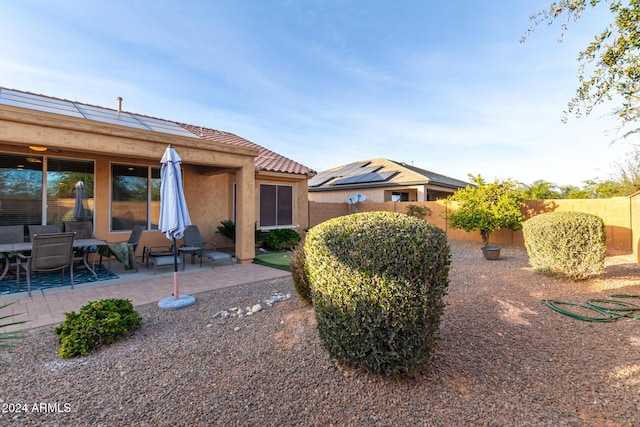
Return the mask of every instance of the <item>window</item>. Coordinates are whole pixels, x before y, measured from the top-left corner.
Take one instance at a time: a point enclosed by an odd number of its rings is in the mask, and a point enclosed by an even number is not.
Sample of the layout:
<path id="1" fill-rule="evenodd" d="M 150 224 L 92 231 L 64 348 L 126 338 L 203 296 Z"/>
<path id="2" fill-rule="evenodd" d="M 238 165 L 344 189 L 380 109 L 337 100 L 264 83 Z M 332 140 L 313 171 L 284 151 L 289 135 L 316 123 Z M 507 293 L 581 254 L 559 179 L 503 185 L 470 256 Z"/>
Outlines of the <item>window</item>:
<path id="1" fill-rule="evenodd" d="M 259 208 L 260 216 L 260 227 L 281 226 L 289 226 L 293 225 L 293 187 L 289 185 L 282 185 L 260 184 L 260 204 Z"/>
<path id="2" fill-rule="evenodd" d="M 76 210 L 76 199 L 75 186 L 80 180 L 85 183 L 85 192 L 82 198 L 78 199 L 79 206 L 76 211 L 85 220 L 91 220 L 93 216 L 93 199 L 94 163 L 90 161 L 74 160 L 49 157 L 3 154 L 0 158 L 0 180 L 3 184 L 0 190 L 0 225 L 22 225 L 59 224 L 65 221 L 74 221 L 74 210 Z M 42 202 L 46 200 L 46 205 Z"/>
<path id="3" fill-rule="evenodd" d="M 46 185 L 47 189 L 46 224 L 59 224 L 65 221 L 93 221 L 94 203 L 94 165 L 93 161 L 87 161 L 53 158 L 48 158 L 47 163 Z"/>
<path id="4" fill-rule="evenodd" d="M 0 225 L 17 225 L 42 224 L 43 177 L 42 173 L 44 158 L 42 157 L 4 154 L 0 158 L 0 181 L 2 185 L 0 189 Z"/>
<path id="5" fill-rule="evenodd" d="M 160 168 L 153 168 L 145 166 L 137 166 L 113 164 L 111 176 L 112 180 L 111 205 L 111 231 L 131 230 L 136 225 L 141 225 L 149 229 L 157 229 L 158 225 L 160 192 Z"/>
<path id="6" fill-rule="evenodd" d="M 392 192 L 391 200 L 394 202 L 404 202 L 409 201 L 409 193 L 407 192 Z"/>

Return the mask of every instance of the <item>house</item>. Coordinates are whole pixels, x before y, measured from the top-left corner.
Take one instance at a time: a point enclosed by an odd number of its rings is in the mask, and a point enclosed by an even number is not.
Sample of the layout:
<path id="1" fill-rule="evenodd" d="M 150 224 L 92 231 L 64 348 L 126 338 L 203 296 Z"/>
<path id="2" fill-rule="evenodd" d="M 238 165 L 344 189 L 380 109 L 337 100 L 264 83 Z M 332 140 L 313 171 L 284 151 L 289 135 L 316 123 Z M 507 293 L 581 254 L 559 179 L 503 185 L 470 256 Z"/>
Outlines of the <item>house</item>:
<path id="1" fill-rule="evenodd" d="M 351 163 L 320 172 L 308 181 L 309 201 L 313 202 L 336 203 L 346 202 L 348 197 L 358 193 L 365 196 L 367 201 L 376 202 L 401 201 L 432 201 L 445 198 L 454 193 L 457 189 L 466 187 L 469 183 L 403 163 L 380 158 Z"/>
<path id="2" fill-rule="evenodd" d="M 75 185 L 82 181 L 87 189 L 84 213 L 93 223 L 95 236 L 110 242 L 127 240 L 133 225 L 144 225 L 146 229 L 138 249 L 138 256 L 144 246 L 166 245 L 170 243 L 158 229 L 160 173 L 160 159 L 170 143 L 182 158 L 184 192 L 192 222 L 198 225 L 205 239 L 217 242 L 219 247 L 232 246 L 231 242 L 216 232 L 220 221 L 232 219 L 236 222 L 236 257 L 240 263 L 251 262 L 255 255 L 255 229 L 288 228 L 305 229 L 308 221 L 307 179 L 315 174 L 310 168 L 231 133 L 128 112 L 122 109 L 122 99 L 118 97 L 115 110 L 32 93 L 0 87 L 0 225 L 51 224 L 74 219 Z"/>

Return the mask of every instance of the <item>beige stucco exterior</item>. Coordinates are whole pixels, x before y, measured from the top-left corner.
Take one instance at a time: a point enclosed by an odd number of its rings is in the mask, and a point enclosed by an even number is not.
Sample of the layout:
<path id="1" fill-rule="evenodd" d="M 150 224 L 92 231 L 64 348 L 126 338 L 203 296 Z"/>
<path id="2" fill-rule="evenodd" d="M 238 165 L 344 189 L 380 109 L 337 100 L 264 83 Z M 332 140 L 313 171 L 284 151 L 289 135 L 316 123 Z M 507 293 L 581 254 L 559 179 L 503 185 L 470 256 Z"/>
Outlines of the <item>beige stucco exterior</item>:
<path id="1" fill-rule="evenodd" d="M 161 156 L 171 143 L 183 160 L 183 177 L 185 196 L 193 225 L 197 223 L 205 240 L 217 242 L 219 247 L 229 247 L 233 243 L 215 232 L 221 220 L 236 218 L 236 257 L 240 263 L 251 262 L 255 255 L 254 231 L 258 219 L 257 188 L 261 182 L 287 182 L 293 185 L 297 205 L 294 210 L 294 223 L 302 229 L 308 227 L 307 194 L 307 176 L 283 173 L 264 174 L 256 171 L 254 160 L 258 154 L 258 149 L 199 139 L 138 129 L 44 112 L 0 105 L 0 153 L 33 154 L 28 145 L 36 145 L 48 148 L 44 156 L 95 161 L 94 216 L 96 237 L 112 242 L 127 240 L 129 232 L 110 232 L 110 172 L 112 163 L 159 167 Z M 144 246 L 166 245 L 170 243 L 161 232 L 152 230 L 144 232 L 138 251 L 139 256 Z M 158 206 L 151 206 L 151 215 L 157 215 Z"/>

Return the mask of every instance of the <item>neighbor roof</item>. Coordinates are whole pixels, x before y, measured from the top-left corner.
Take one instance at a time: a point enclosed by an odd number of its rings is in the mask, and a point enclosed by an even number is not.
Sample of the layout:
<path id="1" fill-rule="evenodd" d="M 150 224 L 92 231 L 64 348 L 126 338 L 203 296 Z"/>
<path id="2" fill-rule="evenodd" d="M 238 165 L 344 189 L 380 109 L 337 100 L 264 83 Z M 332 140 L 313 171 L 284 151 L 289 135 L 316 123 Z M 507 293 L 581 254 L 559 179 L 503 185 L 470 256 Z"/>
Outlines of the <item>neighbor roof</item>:
<path id="1" fill-rule="evenodd" d="M 340 166 L 319 173 L 308 181 L 309 191 L 335 190 L 351 188 L 363 188 L 406 185 L 421 185 L 428 184 L 436 186 L 458 189 L 466 187 L 469 183 L 403 163 L 385 159 L 373 159 L 360 161 Z"/>
<path id="2" fill-rule="evenodd" d="M 232 145 L 255 148 L 259 150 L 258 156 L 254 160 L 256 171 L 275 172 L 304 175 L 312 175 L 316 172 L 301 164 L 232 133 L 172 121 L 103 107 L 90 105 L 58 98 L 0 87 L 0 105 L 4 105 L 58 114 L 79 118 L 164 133 L 202 139 Z"/>

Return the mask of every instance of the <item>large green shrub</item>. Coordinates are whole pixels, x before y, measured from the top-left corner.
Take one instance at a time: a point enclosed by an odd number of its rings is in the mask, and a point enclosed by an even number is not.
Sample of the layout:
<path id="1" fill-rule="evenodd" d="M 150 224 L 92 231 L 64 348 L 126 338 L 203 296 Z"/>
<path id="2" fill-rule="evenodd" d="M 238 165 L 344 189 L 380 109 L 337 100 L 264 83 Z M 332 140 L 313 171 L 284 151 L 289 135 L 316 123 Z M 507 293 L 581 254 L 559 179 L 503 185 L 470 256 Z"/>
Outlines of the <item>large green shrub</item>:
<path id="1" fill-rule="evenodd" d="M 429 361 L 437 339 L 440 320 L 445 306 L 444 300 L 449 282 L 448 278 L 450 255 L 446 235 L 443 230 L 423 220 L 403 214 L 384 212 L 366 212 L 331 219 L 310 229 L 305 240 L 304 251 L 319 335 L 323 346 L 334 359 L 341 363 L 362 368 L 372 372 L 392 375 L 407 372 Z"/>
<path id="2" fill-rule="evenodd" d="M 141 325 L 141 319 L 139 315 L 134 309 L 130 300 L 114 299 L 104 299 L 89 303 L 81 308 L 79 313 L 71 312 L 65 312 L 66 318 L 65 322 L 54 328 L 53 332 L 58 335 L 61 346 L 58 353 L 61 358 L 68 358 L 80 355 L 86 356 L 91 351 L 103 344 L 112 344 L 122 335 L 135 329 Z"/>
<path id="3" fill-rule="evenodd" d="M 308 305 L 312 305 L 311 292 L 308 278 L 305 267 L 305 257 L 303 245 L 297 245 L 290 255 L 289 259 L 291 272 L 295 290 L 302 302 Z"/>
<path id="4" fill-rule="evenodd" d="M 606 252 L 606 238 L 604 222 L 600 217 L 591 214 L 576 212 L 552 212 L 538 215 L 526 220 L 523 225 L 523 233 L 530 264 L 535 271 L 542 273 L 564 275 L 576 280 L 581 280 L 603 272 Z"/>
<path id="5" fill-rule="evenodd" d="M 271 229 L 263 236 L 264 240 L 264 247 L 269 250 L 276 250 L 291 249 L 302 240 L 298 232 L 292 229 Z"/>

